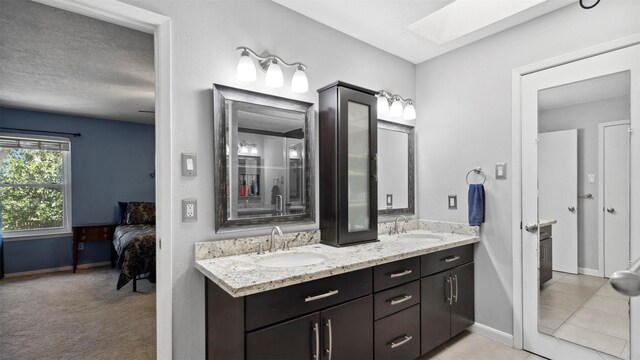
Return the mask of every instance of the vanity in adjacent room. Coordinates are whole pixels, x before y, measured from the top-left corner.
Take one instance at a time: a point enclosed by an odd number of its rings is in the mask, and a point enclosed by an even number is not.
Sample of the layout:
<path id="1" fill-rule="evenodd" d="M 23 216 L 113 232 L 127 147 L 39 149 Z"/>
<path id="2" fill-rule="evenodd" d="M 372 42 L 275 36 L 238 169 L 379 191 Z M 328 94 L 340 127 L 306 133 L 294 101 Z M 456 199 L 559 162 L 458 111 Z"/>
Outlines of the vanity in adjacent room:
<path id="1" fill-rule="evenodd" d="M 314 154 L 313 104 L 214 85 L 214 96 L 216 167 L 221 175 L 216 178 L 216 231 L 221 232 L 244 229 L 271 229 L 271 235 L 246 237 L 195 244 L 196 266 L 205 276 L 207 359 L 416 359 L 474 324 L 474 243 L 479 242 L 479 228 L 463 224 L 404 218 L 415 214 L 413 127 L 377 119 L 376 92 L 338 81 L 320 89 L 319 154 Z M 283 234 L 279 226 L 306 224 L 315 220 L 314 158 L 319 157 L 320 229 Z M 298 156 L 301 173 L 290 171 L 295 152 Z M 384 198 L 380 207 L 378 201 L 379 181 Z M 379 164 L 389 164 L 393 169 L 377 168 Z M 288 211 L 295 205 L 300 211 Z"/>

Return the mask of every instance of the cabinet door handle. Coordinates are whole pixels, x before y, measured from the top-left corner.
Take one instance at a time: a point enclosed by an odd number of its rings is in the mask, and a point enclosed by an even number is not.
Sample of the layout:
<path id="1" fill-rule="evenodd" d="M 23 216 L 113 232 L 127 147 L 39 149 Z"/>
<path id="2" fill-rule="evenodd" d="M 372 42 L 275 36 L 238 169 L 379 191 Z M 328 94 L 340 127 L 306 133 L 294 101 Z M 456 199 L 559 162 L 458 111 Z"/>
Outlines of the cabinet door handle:
<path id="1" fill-rule="evenodd" d="M 448 263 L 451 262 L 456 261 L 460 259 L 460 256 L 455 255 L 457 256 L 452 256 L 442 259 L 442 261 L 444 261 Z"/>
<path id="2" fill-rule="evenodd" d="M 403 345 L 412 340 L 413 337 L 409 335 L 405 335 L 393 340 L 390 344 L 390 346 L 392 349 Z"/>
<path id="3" fill-rule="evenodd" d="M 543 262 L 545 261 L 545 247 L 544 245 L 540 245 L 540 261 Z"/>
<path id="4" fill-rule="evenodd" d="M 328 328 L 328 335 L 329 333 L 328 340 L 328 348 L 326 351 L 326 352 L 328 355 L 328 360 L 331 360 L 332 358 L 332 330 L 331 319 L 328 319 L 326 325 Z"/>
<path id="5" fill-rule="evenodd" d="M 452 281 L 451 277 L 449 276 L 446 281 L 449 285 L 449 294 L 448 298 L 445 294 L 446 299 L 450 306 L 451 305 L 452 305 L 453 292 Z M 446 285 L 445 287 L 445 292 L 446 290 Z"/>
<path id="6" fill-rule="evenodd" d="M 320 341 L 319 328 L 319 324 L 315 323 L 313 328 L 315 341 L 315 351 L 313 355 L 313 359 L 318 360 L 320 359 L 319 354 L 320 356 Z"/>
<path id="7" fill-rule="evenodd" d="M 395 278 L 404 276 L 408 275 L 412 273 L 412 270 L 408 269 L 405 269 L 405 270 L 398 272 L 390 273 L 389 276 L 391 278 Z"/>
<path id="8" fill-rule="evenodd" d="M 392 306 L 399 304 L 400 304 L 409 300 L 412 299 L 412 295 L 408 295 L 406 294 L 395 298 L 387 300 Z"/>
<path id="9" fill-rule="evenodd" d="M 335 295 L 339 293 L 339 290 L 331 290 L 327 292 L 322 294 L 312 296 L 308 296 L 305 298 L 305 302 L 309 302 L 318 300 L 329 297 Z"/>
<path id="10" fill-rule="evenodd" d="M 458 301 L 458 281 L 457 274 L 455 274 L 453 279 L 455 283 L 455 293 L 452 297 L 456 304 Z"/>

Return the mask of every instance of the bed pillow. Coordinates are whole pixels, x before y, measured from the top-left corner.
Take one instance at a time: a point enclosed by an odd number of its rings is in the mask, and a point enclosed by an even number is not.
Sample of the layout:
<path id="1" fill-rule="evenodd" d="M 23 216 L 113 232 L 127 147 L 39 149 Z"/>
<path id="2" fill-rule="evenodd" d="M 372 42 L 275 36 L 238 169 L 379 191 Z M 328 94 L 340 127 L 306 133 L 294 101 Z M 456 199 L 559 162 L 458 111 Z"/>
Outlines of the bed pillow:
<path id="1" fill-rule="evenodd" d="M 118 225 L 120 225 L 124 224 L 126 219 L 126 215 L 128 203 L 126 202 L 118 202 Z"/>
<path id="2" fill-rule="evenodd" d="M 155 224 L 155 202 L 128 202 L 125 219 L 125 224 L 129 225 L 142 224 Z"/>

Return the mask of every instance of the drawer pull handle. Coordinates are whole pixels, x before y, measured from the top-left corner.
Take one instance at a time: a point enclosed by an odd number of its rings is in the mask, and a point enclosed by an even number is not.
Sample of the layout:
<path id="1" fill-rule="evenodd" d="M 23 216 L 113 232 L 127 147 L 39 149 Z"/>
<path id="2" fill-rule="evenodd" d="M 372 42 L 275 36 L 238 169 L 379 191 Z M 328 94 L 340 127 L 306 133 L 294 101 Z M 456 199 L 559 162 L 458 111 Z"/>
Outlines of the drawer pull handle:
<path id="1" fill-rule="evenodd" d="M 313 328 L 315 340 L 315 351 L 313 355 L 313 359 L 318 360 L 320 360 L 320 343 L 319 324 L 315 323 Z"/>
<path id="2" fill-rule="evenodd" d="M 408 295 L 406 294 L 386 301 L 390 302 L 390 305 L 394 306 L 395 305 L 400 304 L 409 300 L 412 299 L 412 295 Z"/>
<path id="3" fill-rule="evenodd" d="M 460 256 L 455 255 L 457 256 L 452 256 L 442 259 L 442 261 L 444 261 L 448 263 L 451 262 L 456 261 L 460 259 Z"/>
<path id="4" fill-rule="evenodd" d="M 405 335 L 395 340 L 390 343 L 390 346 L 392 349 L 403 345 L 412 340 L 413 337 L 408 335 Z M 397 342 L 395 341 L 399 339 L 401 339 L 401 340 Z"/>
<path id="5" fill-rule="evenodd" d="M 395 278 L 404 276 L 408 275 L 412 273 L 412 270 L 408 269 L 404 270 L 400 272 L 397 272 L 389 274 L 390 279 L 391 278 Z"/>
<path id="6" fill-rule="evenodd" d="M 339 293 L 339 290 L 331 290 L 327 292 L 322 294 L 311 296 L 309 296 L 305 298 L 305 302 L 309 302 L 318 300 L 329 297 L 335 295 Z"/>

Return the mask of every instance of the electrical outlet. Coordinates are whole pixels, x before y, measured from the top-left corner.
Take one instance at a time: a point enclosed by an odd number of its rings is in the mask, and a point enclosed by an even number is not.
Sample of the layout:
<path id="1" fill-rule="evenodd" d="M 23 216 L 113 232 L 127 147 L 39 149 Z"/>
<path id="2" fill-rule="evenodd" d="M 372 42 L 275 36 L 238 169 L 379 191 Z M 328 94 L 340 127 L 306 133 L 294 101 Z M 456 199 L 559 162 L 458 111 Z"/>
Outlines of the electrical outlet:
<path id="1" fill-rule="evenodd" d="M 197 220 L 197 200 L 195 199 L 183 199 L 182 202 L 182 221 L 185 222 L 192 222 Z"/>
<path id="2" fill-rule="evenodd" d="M 79 242 L 77 247 L 79 251 L 85 250 L 84 249 L 84 242 Z"/>

